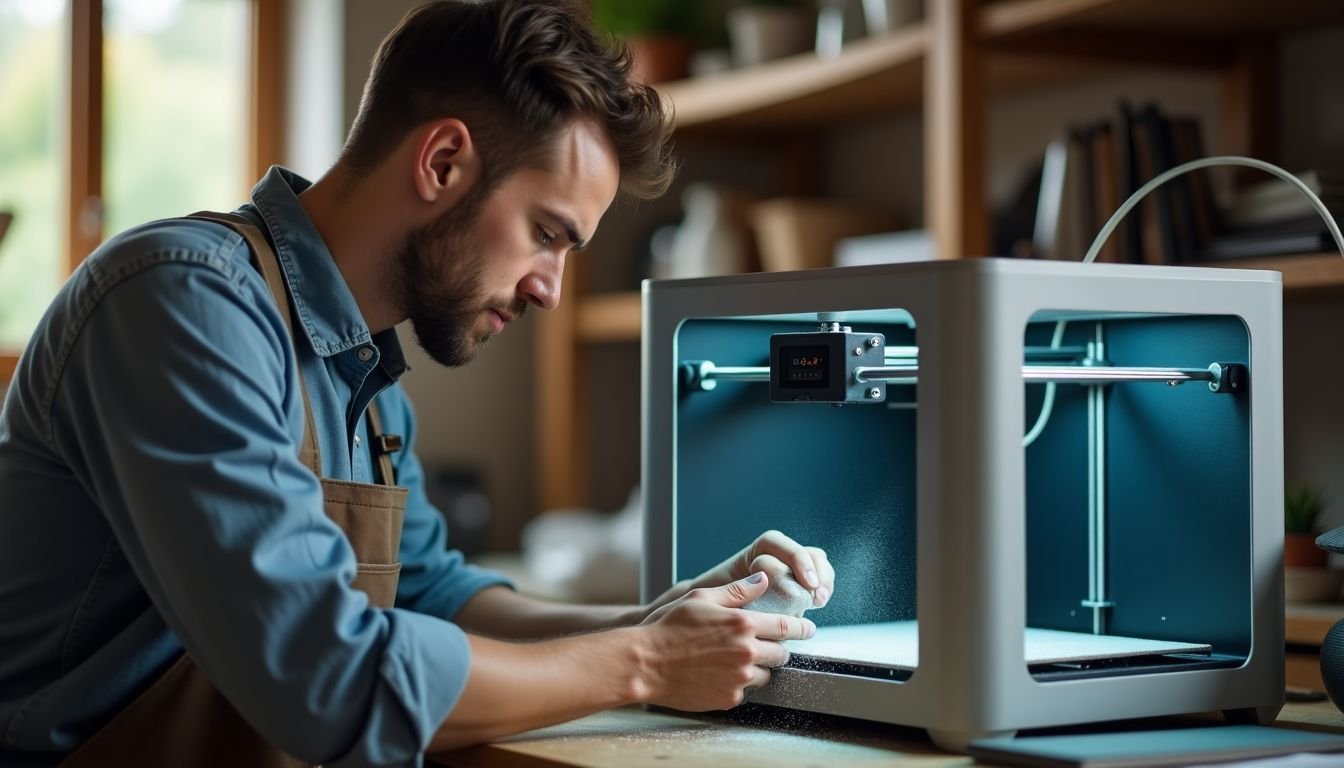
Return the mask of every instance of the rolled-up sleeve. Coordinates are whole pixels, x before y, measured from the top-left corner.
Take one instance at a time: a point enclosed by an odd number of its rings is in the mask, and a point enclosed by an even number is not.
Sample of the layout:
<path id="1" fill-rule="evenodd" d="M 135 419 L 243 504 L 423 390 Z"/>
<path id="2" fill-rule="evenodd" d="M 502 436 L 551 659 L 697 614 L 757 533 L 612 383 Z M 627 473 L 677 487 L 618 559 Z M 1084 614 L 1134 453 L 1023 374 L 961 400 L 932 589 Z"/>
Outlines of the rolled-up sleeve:
<path id="1" fill-rule="evenodd" d="M 51 440 L 98 503 L 150 598 L 190 655 L 232 704 L 270 742 L 303 760 L 328 764 L 414 764 L 461 694 L 468 676 L 471 655 L 464 633 L 439 615 L 374 607 L 351 585 L 357 565 L 345 536 L 323 513 L 320 482 L 296 457 L 303 415 L 292 351 L 280 315 L 259 291 L 256 276 L 229 271 L 228 266 L 183 256 L 113 279 L 70 344 L 69 363 L 51 398 Z M 417 546 L 430 547 L 425 534 L 417 534 Z"/>

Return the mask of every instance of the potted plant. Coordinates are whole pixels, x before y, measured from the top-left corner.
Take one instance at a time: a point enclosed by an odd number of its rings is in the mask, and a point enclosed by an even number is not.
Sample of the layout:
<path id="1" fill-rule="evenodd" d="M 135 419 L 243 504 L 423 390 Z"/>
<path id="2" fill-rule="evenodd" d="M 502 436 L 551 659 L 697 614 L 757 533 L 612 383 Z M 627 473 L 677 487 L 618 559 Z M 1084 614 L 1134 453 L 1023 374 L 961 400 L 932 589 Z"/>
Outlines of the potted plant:
<path id="1" fill-rule="evenodd" d="M 796 0 L 746 0 L 728 11 L 727 20 L 733 58 L 737 67 L 751 66 L 810 50 L 815 32 L 815 12 L 810 13 Z"/>
<path id="2" fill-rule="evenodd" d="M 1320 568 L 1325 566 L 1328 553 L 1315 545 L 1315 538 L 1318 533 L 1319 518 L 1324 506 L 1322 492 L 1309 486 L 1303 485 L 1287 489 L 1285 493 L 1284 510 L 1285 531 L 1284 560 L 1286 567 Z"/>
<path id="3" fill-rule="evenodd" d="M 633 54 L 636 79 L 649 84 L 687 77 L 693 39 L 700 23 L 698 3 L 688 0 L 593 0 L 591 6 L 594 23 L 603 30 L 622 39 Z"/>

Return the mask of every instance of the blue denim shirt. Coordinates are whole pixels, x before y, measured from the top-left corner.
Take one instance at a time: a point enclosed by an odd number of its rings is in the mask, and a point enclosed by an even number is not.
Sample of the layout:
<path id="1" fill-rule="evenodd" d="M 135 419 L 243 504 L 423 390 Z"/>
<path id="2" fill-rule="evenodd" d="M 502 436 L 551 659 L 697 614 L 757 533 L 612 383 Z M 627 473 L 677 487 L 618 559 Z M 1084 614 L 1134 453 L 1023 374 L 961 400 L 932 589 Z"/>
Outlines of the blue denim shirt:
<path id="1" fill-rule="evenodd" d="M 460 553 L 447 551 L 442 517 L 428 502 L 414 448 L 414 417 L 397 377 L 407 369 L 394 330 L 371 336 L 345 281 L 296 197 L 309 182 L 273 167 L 240 211 L 257 221 L 274 244 L 297 309 L 294 344 L 242 237 L 218 224 L 184 219 L 150 223 L 113 238 L 82 263 L 47 311 L 20 362 L 0 413 L 0 764 L 50 765 L 96 730 L 186 650 L 222 692 L 269 741 L 299 757 L 328 764 L 414 764 L 465 688 L 470 658 L 466 636 L 450 621 L 468 598 L 504 578 L 464 564 Z M 372 482 L 363 412 L 376 397 L 386 432 L 404 436 L 407 448 L 393 455 L 400 483 L 410 490 L 399 554 L 404 564 L 394 609 L 376 610 L 351 584 L 357 565 L 342 532 L 324 516 L 319 481 L 296 457 L 304 423 L 298 367 L 308 384 L 326 477 Z"/>

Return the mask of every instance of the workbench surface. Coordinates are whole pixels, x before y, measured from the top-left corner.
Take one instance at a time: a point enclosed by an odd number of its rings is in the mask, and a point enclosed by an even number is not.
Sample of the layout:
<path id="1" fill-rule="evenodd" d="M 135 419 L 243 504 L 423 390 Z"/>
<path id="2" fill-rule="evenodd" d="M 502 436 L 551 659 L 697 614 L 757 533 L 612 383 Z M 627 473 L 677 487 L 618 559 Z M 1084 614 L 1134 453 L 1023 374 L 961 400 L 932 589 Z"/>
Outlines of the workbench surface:
<path id="1" fill-rule="evenodd" d="M 938 751 L 922 730 L 759 707 L 745 707 L 739 712 L 704 717 L 630 708 L 623 708 L 508 738 L 494 744 L 432 756 L 428 764 L 456 768 L 499 766 L 518 768 L 580 766 L 587 768 L 661 768 L 684 765 L 731 768 L 766 765 L 779 768 L 828 768 L 832 766 L 878 766 L 900 768 L 985 765 L 970 758 Z M 1344 734 L 1344 716 L 1329 701 L 1287 704 L 1278 721 L 1279 726 Z M 1129 722 L 1129 728 L 1159 727 L 1190 723 L 1193 718 L 1167 718 Z M 1222 720 L 1213 714 L 1199 719 Z"/>

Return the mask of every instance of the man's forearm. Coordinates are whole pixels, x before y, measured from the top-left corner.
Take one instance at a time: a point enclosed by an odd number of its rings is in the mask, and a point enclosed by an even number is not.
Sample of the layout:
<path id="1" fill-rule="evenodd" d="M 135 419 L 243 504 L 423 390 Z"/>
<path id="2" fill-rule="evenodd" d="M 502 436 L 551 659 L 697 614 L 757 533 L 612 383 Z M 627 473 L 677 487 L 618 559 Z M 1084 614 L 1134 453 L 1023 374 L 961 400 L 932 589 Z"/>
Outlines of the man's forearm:
<path id="1" fill-rule="evenodd" d="M 812 637 L 816 627 L 806 619 L 739 610 L 762 595 L 770 584 L 765 572 L 720 587 L 698 589 L 655 610 L 641 625 L 521 645 L 471 635 L 472 659 L 466 689 L 428 747 L 433 751 L 465 746 L 640 701 L 691 711 L 732 708 L 743 701 L 748 688 L 760 688 L 769 682 L 770 670 L 787 662 L 788 652 L 779 642 Z M 477 610 L 509 608 L 509 601 L 527 598 L 478 595 Z"/>
<path id="2" fill-rule="evenodd" d="M 470 676 L 461 698 L 430 744 L 430 752 L 464 747 L 643 700 L 649 695 L 644 679 L 638 627 L 527 644 L 509 643 L 481 637 L 471 637 L 472 660 Z"/>
<path id="3" fill-rule="evenodd" d="M 481 591 L 466 604 L 452 620 L 469 633 L 510 640 L 539 640 L 634 625 L 642 622 L 649 609 L 642 606 L 579 605 L 548 602 L 519 594 L 503 587 L 492 587 Z"/>

